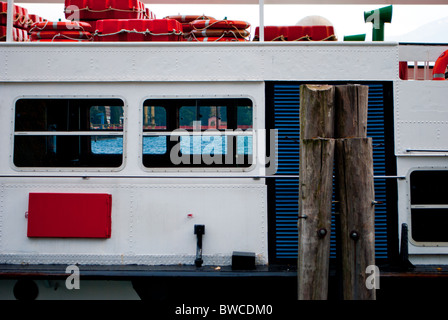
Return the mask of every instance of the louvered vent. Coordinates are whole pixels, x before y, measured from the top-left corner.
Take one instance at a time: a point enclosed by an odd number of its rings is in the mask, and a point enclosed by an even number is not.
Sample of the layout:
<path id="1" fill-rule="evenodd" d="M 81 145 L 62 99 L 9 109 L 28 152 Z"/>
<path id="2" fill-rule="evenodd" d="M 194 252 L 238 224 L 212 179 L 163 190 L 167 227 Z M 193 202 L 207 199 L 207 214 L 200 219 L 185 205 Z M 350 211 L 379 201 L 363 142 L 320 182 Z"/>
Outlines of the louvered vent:
<path id="1" fill-rule="evenodd" d="M 300 133 L 300 83 L 272 83 L 272 98 L 273 106 L 267 106 L 273 110 L 273 121 L 271 125 L 278 130 L 276 147 L 277 171 L 276 176 L 270 184 L 269 190 L 272 203 L 270 207 L 274 216 L 269 220 L 273 223 L 270 242 L 274 246 L 271 251 L 275 256 L 274 261 L 293 259 L 297 259 L 298 243 L 297 219 L 298 215 L 298 179 L 282 176 L 299 175 Z M 385 168 L 384 105 L 384 84 L 368 84 L 369 88 L 368 111 L 368 126 L 367 135 L 373 139 L 374 176 L 385 176 Z M 375 178 L 375 200 L 379 202 L 375 208 L 375 236 L 376 258 L 387 258 L 387 237 L 386 200 L 386 184 L 385 179 Z M 331 258 L 336 257 L 336 240 L 333 220 L 331 236 Z"/>

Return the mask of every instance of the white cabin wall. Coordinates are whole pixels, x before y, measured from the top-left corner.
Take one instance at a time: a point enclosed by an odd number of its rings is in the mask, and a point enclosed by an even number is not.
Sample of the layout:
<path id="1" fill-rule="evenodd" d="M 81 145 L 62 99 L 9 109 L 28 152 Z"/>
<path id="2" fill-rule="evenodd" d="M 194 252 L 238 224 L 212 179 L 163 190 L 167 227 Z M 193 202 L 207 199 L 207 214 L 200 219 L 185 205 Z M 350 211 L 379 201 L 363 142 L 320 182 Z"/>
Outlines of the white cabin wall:
<path id="1" fill-rule="evenodd" d="M 184 98 L 243 97 L 252 99 L 254 106 L 254 129 L 264 129 L 264 82 L 119 82 L 97 83 L 91 82 L 5 83 L 0 86 L 1 99 L 3 143 L 8 151 L 0 155 L 0 175 L 7 176 L 1 178 L 0 239 L 0 262 L 16 264 L 26 263 L 135 264 L 194 264 L 197 237 L 194 234 L 194 224 L 205 224 L 206 228 L 203 243 L 204 264 L 229 265 L 232 251 L 248 251 L 257 253 L 257 264 L 267 264 L 267 192 L 264 179 L 254 179 L 250 177 L 264 174 L 263 162 L 259 162 L 248 172 L 211 169 L 201 171 L 189 169 L 162 171 L 153 171 L 141 165 L 142 115 L 143 102 L 149 98 Z M 125 162 L 119 169 L 41 168 L 16 168 L 9 155 L 13 153 L 13 138 L 14 102 L 21 97 L 120 98 L 125 101 Z M 29 192 L 68 193 L 107 193 L 112 195 L 112 235 L 110 239 L 75 239 L 27 238 L 27 209 Z M 258 155 L 264 155 L 264 137 L 254 141 Z M 222 178 L 197 178 L 202 175 L 222 176 Z M 180 175 L 197 177 L 192 179 L 175 179 Z M 243 178 L 225 178 L 229 175 L 238 176 Z M 171 180 L 165 177 L 171 175 Z"/>
<path id="2" fill-rule="evenodd" d="M 409 176 L 413 170 L 448 170 L 448 138 L 448 104 L 446 98 L 446 93 L 448 89 L 448 81 L 401 81 L 396 82 L 395 105 L 395 150 L 397 157 L 397 175 L 404 178 L 398 180 L 398 211 L 399 216 L 398 231 L 401 239 L 401 223 L 406 223 L 409 228 L 409 253 L 411 262 L 417 264 L 448 264 L 448 245 L 444 243 L 416 243 L 412 238 L 410 183 Z"/>

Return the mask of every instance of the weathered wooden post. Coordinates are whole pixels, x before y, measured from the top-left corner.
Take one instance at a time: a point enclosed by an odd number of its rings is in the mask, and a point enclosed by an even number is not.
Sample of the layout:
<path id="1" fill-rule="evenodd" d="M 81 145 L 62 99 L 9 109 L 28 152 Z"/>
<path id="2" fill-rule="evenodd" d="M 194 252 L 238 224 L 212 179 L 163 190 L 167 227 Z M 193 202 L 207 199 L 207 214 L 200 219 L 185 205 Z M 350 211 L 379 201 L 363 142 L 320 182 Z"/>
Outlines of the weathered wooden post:
<path id="1" fill-rule="evenodd" d="M 330 250 L 331 212 L 334 151 L 334 100 L 334 87 L 326 85 L 301 85 L 300 118 L 301 138 L 300 145 L 299 210 L 298 228 L 299 236 L 298 263 L 298 300 L 323 300 L 328 298 L 329 258 Z"/>
<path id="2" fill-rule="evenodd" d="M 356 137 L 367 138 L 367 126 L 368 104 L 368 86 L 358 85 L 337 85 L 335 89 L 335 138 L 351 138 Z"/>
<path id="3" fill-rule="evenodd" d="M 342 266 L 342 273 L 343 299 L 348 300 L 371 300 L 376 299 L 376 291 L 366 285 L 367 276 L 366 272 L 368 265 L 375 265 L 374 230 L 374 196 L 372 142 L 371 138 L 367 138 L 368 87 L 357 85 L 336 86 L 336 124 L 335 128 L 336 136 L 336 171 L 338 191 L 341 251 L 340 255 Z"/>

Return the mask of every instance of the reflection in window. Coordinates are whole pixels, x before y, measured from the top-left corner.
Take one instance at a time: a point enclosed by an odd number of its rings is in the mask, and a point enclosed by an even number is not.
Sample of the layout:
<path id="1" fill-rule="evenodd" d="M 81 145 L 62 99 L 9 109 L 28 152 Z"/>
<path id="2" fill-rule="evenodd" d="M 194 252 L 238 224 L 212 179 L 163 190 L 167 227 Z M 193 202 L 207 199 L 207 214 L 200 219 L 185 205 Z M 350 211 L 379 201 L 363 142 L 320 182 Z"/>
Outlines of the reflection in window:
<path id="1" fill-rule="evenodd" d="M 165 136 L 147 136 L 143 138 L 143 154 L 166 154 L 167 150 L 167 137 Z"/>
<path id="2" fill-rule="evenodd" d="M 146 130 L 165 130 L 167 129 L 166 118 L 166 110 L 164 107 L 156 106 L 144 106 L 143 113 L 143 129 Z"/>
<path id="3" fill-rule="evenodd" d="M 15 115 L 14 164 L 19 167 L 118 167 L 122 164 L 123 146 L 123 101 L 116 99 L 21 99 L 16 102 Z"/>
<path id="4" fill-rule="evenodd" d="M 253 109 L 251 100 L 244 98 L 237 98 L 233 99 L 149 99 L 144 102 L 143 119 L 152 119 L 153 123 L 149 126 L 147 120 L 143 121 L 143 162 L 146 167 L 203 166 L 236 167 L 248 167 L 252 164 L 253 150 L 252 130 L 253 126 Z M 210 157 L 206 156 L 213 156 L 214 162 L 210 164 Z"/>

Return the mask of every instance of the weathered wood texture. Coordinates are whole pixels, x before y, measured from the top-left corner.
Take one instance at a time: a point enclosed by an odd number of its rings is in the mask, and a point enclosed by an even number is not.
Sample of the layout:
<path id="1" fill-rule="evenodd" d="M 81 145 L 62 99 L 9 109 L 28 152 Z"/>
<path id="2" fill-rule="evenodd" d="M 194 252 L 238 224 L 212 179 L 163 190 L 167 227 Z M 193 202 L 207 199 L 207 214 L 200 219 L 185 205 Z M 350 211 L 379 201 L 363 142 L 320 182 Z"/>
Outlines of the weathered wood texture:
<path id="1" fill-rule="evenodd" d="M 341 241 L 342 276 L 343 296 L 344 300 L 376 300 L 376 290 L 366 288 L 366 268 L 370 265 L 375 265 L 374 195 L 372 142 L 371 138 L 351 138 L 349 139 L 337 139 L 336 146 L 338 193 L 340 219 Z"/>
<path id="2" fill-rule="evenodd" d="M 368 104 L 368 86 L 360 85 L 337 85 L 335 89 L 335 138 L 367 137 L 367 126 Z"/>
<path id="3" fill-rule="evenodd" d="M 330 249 L 331 217 L 334 147 L 334 139 L 306 139 L 301 141 L 299 195 L 299 209 L 298 230 L 299 234 L 298 277 L 298 300 L 325 300 L 328 296 L 328 284 Z"/>
<path id="4" fill-rule="evenodd" d="M 299 238 L 298 261 L 298 300 L 323 300 L 328 298 L 328 286 L 331 224 L 331 211 L 334 152 L 334 142 L 332 138 L 334 134 L 334 87 L 326 85 L 301 85 L 300 118 L 301 137 L 300 146 L 299 212 L 298 227 Z"/>
<path id="5" fill-rule="evenodd" d="M 341 243 L 339 255 L 342 262 L 341 270 L 343 298 L 349 300 L 361 299 L 366 300 L 376 298 L 375 290 L 368 289 L 366 285 L 366 267 L 375 264 L 374 237 L 374 195 L 372 141 L 367 135 L 368 87 L 359 85 L 330 86 L 326 85 L 301 85 L 300 117 L 301 143 L 300 149 L 299 212 L 298 299 L 327 299 L 330 245 L 332 188 L 333 182 L 333 160 L 337 163 L 336 174 L 337 194 L 339 202 L 339 213 L 337 229 L 341 232 L 338 236 Z"/>
<path id="6" fill-rule="evenodd" d="M 324 138 L 333 138 L 334 134 L 334 90 L 335 92 L 334 86 L 326 85 L 301 85 L 300 90 L 300 129 L 301 139 Z"/>
<path id="7" fill-rule="evenodd" d="M 340 260 L 341 258 L 342 285 L 343 299 L 348 300 L 367 300 L 376 298 L 375 290 L 368 289 L 366 285 L 366 267 L 375 264 L 374 231 L 374 191 L 372 146 L 371 139 L 367 139 L 368 91 L 368 86 L 360 85 L 340 85 L 335 87 L 335 135 L 338 139 L 336 143 L 336 183 L 338 192 L 337 196 L 339 203 L 339 224 L 341 247 Z"/>

